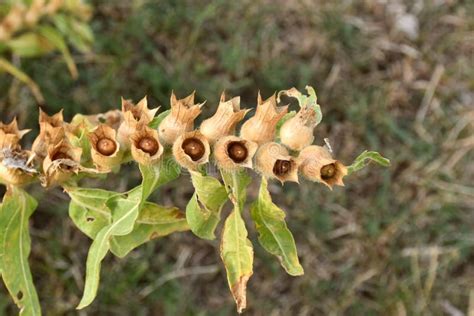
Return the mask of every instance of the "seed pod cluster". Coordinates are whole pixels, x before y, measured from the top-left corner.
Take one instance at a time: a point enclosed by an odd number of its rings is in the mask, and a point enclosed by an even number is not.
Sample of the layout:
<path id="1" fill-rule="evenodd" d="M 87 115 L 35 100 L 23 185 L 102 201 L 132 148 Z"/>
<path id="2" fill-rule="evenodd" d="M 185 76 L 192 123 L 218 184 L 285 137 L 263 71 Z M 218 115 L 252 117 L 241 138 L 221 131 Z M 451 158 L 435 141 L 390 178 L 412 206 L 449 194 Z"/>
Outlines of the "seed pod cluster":
<path id="1" fill-rule="evenodd" d="M 270 179 L 276 179 L 283 183 L 288 181 L 297 182 L 299 174 L 312 181 L 319 182 L 331 188 L 335 185 L 343 185 L 343 178 L 347 173 L 347 169 L 340 161 L 333 159 L 330 152 L 324 147 L 313 145 L 315 127 L 321 118 L 314 103 L 317 98 L 305 97 L 294 88 L 289 90 L 288 96 L 296 97 L 300 103 L 300 110 L 287 120 L 288 106 L 281 106 L 275 94 L 264 101 L 259 92 L 255 115 L 243 123 L 239 132 L 236 128 L 250 109 L 241 109 L 239 97 L 227 99 L 223 93 L 214 114 L 203 121 L 199 128 L 194 129 L 194 121 L 201 112 L 204 103 L 195 103 L 195 92 L 180 100 L 173 92 L 170 99 L 171 110 L 158 119 L 156 129 L 150 127 L 159 108 L 149 109 L 146 96 L 137 103 L 122 98 L 121 109 L 95 115 L 77 115 L 70 124 L 64 122 L 62 111 L 50 116 L 41 110 L 39 117 L 40 133 L 34 141 L 32 148 L 44 186 L 63 183 L 76 173 L 91 171 L 84 166 L 95 166 L 94 172 L 103 173 L 118 169 L 121 164 L 131 159 L 143 165 L 158 164 L 165 154 L 171 153 L 176 161 L 184 168 L 196 171 L 211 160 L 220 168 L 227 171 L 243 168 L 253 169 Z M 0 148 L 20 149 L 19 140 L 28 131 L 20 131 L 15 120 L 8 124 L 0 123 Z"/>

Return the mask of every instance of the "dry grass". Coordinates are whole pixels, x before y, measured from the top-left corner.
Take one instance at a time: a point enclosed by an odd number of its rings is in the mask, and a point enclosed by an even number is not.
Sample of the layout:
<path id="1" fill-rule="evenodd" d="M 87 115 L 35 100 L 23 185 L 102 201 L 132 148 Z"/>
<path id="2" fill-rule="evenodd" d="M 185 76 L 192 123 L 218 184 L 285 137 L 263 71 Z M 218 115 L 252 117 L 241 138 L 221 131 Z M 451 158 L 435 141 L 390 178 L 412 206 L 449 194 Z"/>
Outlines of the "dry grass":
<path id="1" fill-rule="evenodd" d="M 97 37 L 96 54 L 79 62 L 80 81 L 70 82 L 62 64 L 53 58 L 24 65 L 41 85 L 51 113 L 64 105 L 67 116 L 79 111 L 91 113 L 117 106 L 121 95 L 137 99 L 146 93 L 156 102 L 165 105 L 172 88 L 182 96 L 194 89 L 210 104 L 204 117 L 213 110 L 221 90 L 226 89 L 231 94 L 242 94 L 244 107 L 254 106 L 257 88 L 266 96 L 276 90 L 308 84 L 316 86 L 325 117 L 316 132 L 318 144 L 327 136 L 339 159 L 349 163 L 364 148 L 378 150 L 392 159 L 393 165 L 388 171 L 374 166 L 348 179 L 346 188 L 333 191 L 306 181 L 299 185 L 271 185 L 275 200 L 287 210 L 289 225 L 295 235 L 306 276 L 298 278 L 288 277 L 277 263 L 256 244 L 255 275 L 249 283 L 249 315 L 445 315 L 474 315 L 474 99 L 474 5 L 468 1 L 281 1 L 163 1 L 158 4 L 136 0 L 129 5 L 97 4 L 94 25 Z M 103 280 L 97 300 L 84 314 L 99 315 L 232 315 L 235 309 L 225 281 L 216 243 L 199 241 L 188 232 L 150 243 L 123 260 L 108 257 L 103 267 Z M 82 290 L 85 258 L 89 241 L 76 230 L 66 216 L 67 199 L 60 191 L 51 191 L 41 201 L 41 207 L 33 219 L 33 270 L 44 309 L 50 314 L 73 314 Z M 2 78 L 0 112 L 6 116 L 19 115 L 25 126 L 36 114 L 27 115 L 25 110 L 34 108 L 31 97 L 20 88 L 7 93 L 9 80 Z M 188 177 L 183 177 L 155 196 L 158 201 L 184 207 L 192 192 Z M 419 26 L 418 34 L 404 33 L 395 25 L 412 13 Z M 137 178 L 132 176 L 121 180 L 120 188 L 131 186 Z M 0 299 L 5 313 L 13 310 L 3 295 Z M 257 241 L 253 229 L 250 238 Z M 106 185 L 113 188 L 117 180 Z"/>

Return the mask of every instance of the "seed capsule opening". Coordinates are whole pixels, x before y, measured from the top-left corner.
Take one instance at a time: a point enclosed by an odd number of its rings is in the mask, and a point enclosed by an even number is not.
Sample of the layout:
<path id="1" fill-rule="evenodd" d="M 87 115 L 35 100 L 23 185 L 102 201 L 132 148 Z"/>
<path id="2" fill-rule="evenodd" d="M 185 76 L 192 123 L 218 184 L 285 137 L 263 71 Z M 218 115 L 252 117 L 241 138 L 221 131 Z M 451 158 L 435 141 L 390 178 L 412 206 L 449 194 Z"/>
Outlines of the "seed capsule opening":
<path id="1" fill-rule="evenodd" d="M 227 148 L 227 152 L 230 158 L 236 163 L 241 163 L 245 161 L 247 159 L 248 155 L 248 151 L 245 145 L 240 141 L 234 141 L 229 143 Z"/>
<path id="2" fill-rule="evenodd" d="M 137 121 L 140 121 L 142 115 L 141 114 L 140 109 L 135 108 L 131 110 L 133 118 Z"/>
<path id="3" fill-rule="evenodd" d="M 112 139 L 108 138 L 101 138 L 97 143 L 97 151 L 101 153 L 101 154 L 105 156 L 109 156 L 116 152 L 117 146 L 116 144 Z"/>
<path id="4" fill-rule="evenodd" d="M 278 176 L 283 176 L 289 173 L 291 169 L 291 162 L 287 160 L 277 160 L 274 165 L 273 169 L 273 173 Z"/>
<path id="5" fill-rule="evenodd" d="M 182 148 L 187 155 L 194 161 L 197 161 L 203 157 L 205 153 L 205 147 L 202 141 L 197 138 L 193 137 L 185 140 L 182 144 Z"/>
<path id="6" fill-rule="evenodd" d="M 53 161 L 61 159 L 67 159 L 72 160 L 72 158 L 68 155 L 62 152 L 58 152 L 54 154 L 51 160 Z"/>
<path id="7" fill-rule="evenodd" d="M 152 156 L 156 154 L 159 149 L 159 143 L 154 138 L 150 137 L 144 137 L 139 141 L 138 146 L 141 150 L 151 155 Z"/>
<path id="8" fill-rule="evenodd" d="M 321 178 L 326 181 L 332 178 L 336 175 L 337 169 L 335 163 L 331 163 L 331 164 L 326 165 L 321 168 Z"/>

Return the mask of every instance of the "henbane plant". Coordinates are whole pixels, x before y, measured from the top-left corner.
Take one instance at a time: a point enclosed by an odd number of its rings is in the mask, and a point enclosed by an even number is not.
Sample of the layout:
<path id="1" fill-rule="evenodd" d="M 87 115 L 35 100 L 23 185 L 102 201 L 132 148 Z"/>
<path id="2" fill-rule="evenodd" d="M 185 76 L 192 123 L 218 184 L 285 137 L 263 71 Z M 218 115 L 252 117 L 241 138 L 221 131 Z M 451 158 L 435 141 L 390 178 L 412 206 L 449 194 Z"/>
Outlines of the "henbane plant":
<path id="1" fill-rule="evenodd" d="M 94 115 L 77 114 L 70 123 L 64 122 L 61 111 L 51 116 L 41 111 L 39 118 L 40 132 L 30 150 L 23 149 L 19 141 L 28 130 L 19 130 L 15 119 L 8 124 L 0 123 L 0 180 L 7 188 L 0 210 L 0 271 L 7 289 L 23 315 L 41 315 L 41 308 L 28 264 L 30 249 L 28 220 L 33 214 L 38 202 L 23 189 L 30 183 L 39 182 L 45 187 L 61 186 L 70 197 L 69 216 L 78 228 L 92 240 L 87 259 L 84 292 L 77 308 L 83 309 L 92 303 L 99 289 L 102 261 L 109 252 L 121 258 L 137 247 L 153 239 L 188 230 L 203 239 L 220 239 L 220 253 L 227 275 L 228 284 L 240 314 L 246 307 L 246 286 L 253 273 L 254 252 L 243 215 L 247 210 L 247 189 L 253 178 L 260 178 L 260 188 L 256 200 L 251 202 L 249 211 L 260 245 L 279 260 L 284 270 L 292 276 L 303 275 L 303 268 L 299 261 L 294 239 L 285 222 L 285 212 L 273 203 L 268 188 L 268 181 L 299 182 L 300 176 L 322 184 L 332 190 L 334 185 L 344 186 L 343 178 L 359 170 L 372 160 L 386 167 L 390 161 L 376 152 L 362 152 L 349 167 L 334 158 L 329 147 L 314 145 L 314 129 L 321 122 L 322 114 L 313 88 L 306 87 L 308 95 L 304 95 L 294 88 L 282 91 L 264 101 L 259 94 L 255 115 L 243 123 L 238 133 L 237 128 L 249 110 L 240 108 L 240 97 L 228 99 L 222 95 L 215 115 L 203 121 L 199 129 L 194 127 L 194 120 L 200 115 L 203 104 L 195 104 L 194 93 L 180 100 L 172 93 L 170 110 L 157 114 L 157 108 L 149 110 L 146 97 L 137 103 L 122 99 L 122 109 Z M 163 206 L 147 201 L 151 194 L 165 184 L 179 177 L 182 169 L 187 170 L 195 190 L 185 210 Z M 81 187 L 81 179 L 88 177 L 103 179 L 110 173 L 117 173 L 124 163 L 136 163 L 142 175 L 142 184 L 125 192 L 118 192 Z M 279 105 L 282 95 L 297 99 L 300 107 L 299 112 L 288 112 L 288 107 Z M 228 201 L 232 207 L 223 224 L 221 231 L 217 232 L 224 208 Z M 210 164 L 217 166 L 220 177 L 211 176 L 207 171 Z M 252 178 L 249 171 L 253 171 L 257 176 Z"/>

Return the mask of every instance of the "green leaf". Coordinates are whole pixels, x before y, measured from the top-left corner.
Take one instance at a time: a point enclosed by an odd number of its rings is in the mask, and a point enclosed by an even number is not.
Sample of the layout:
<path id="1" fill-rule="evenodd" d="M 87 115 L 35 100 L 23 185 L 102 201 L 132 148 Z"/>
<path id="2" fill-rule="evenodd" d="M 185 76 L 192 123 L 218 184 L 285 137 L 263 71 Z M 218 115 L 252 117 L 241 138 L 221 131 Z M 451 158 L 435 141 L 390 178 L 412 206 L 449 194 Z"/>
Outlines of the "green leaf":
<path id="1" fill-rule="evenodd" d="M 160 164 L 154 165 L 140 165 L 139 166 L 142 176 L 141 200 L 144 202 L 157 187 L 159 183 L 161 166 Z"/>
<path id="2" fill-rule="evenodd" d="M 5 284 L 16 305 L 20 308 L 20 315 L 41 315 L 41 310 L 38 297 L 33 283 L 32 276 L 28 263 L 28 259 L 31 247 L 31 242 L 29 234 L 28 220 L 36 208 L 37 204 L 36 200 L 21 189 L 13 187 L 5 195 L 0 213 L 0 265 L 2 272 L 2 277 Z"/>
<path id="3" fill-rule="evenodd" d="M 295 116 L 297 112 L 295 111 L 290 111 L 281 118 L 278 122 L 276 126 L 276 135 L 280 135 L 280 130 L 284 123 Z"/>
<path id="4" fill-rule="evenodd" d="M 36 100 L 40 104 L 44 104 L 44 98 L 42 94 L 38 85 L 24 72 L 5 59 L 0 57 L 0 72 L 4 71 L 8 73 L 20 81 L 27 85 L 33 94 Z"/>
<path id="5" fill-rule="evenodd" d="M 294 239 L 292 234 L 285 223 L 285 212 L 273 203 L 267 188 L 268 183 L 264 176 L 262 178 L 258 199 L 251 205 L 251 216 L 256 225 L 256 229 L 259 234 L 258 239 L 263 248 L 277 257 L 288 274 L 295 276 L 304 274 L 303 268 L 300 264 Z"/>
<path id="6" fill-rule="evenodd" d="M 142 185 L 138 188 L 129 192 L 128 194 L 112 196 L 106 203 L 107 207 L 112 211 L 112 218 L 111 223 L 100 230 L 97 234 L 89 250 L 86 266 L 86 278 L 83 296 L 77 308 L 81 309 L 91 304 L 97 293 L 100 277 L 100 273 L 101 263 L 110 249 L 110 239 L 114 236 L 123 236 L 132 232 L 140 210 L 144 202 L 155 188 L 159 180 L 159 166 L 139 166 L 142 173 Z"/>
<path id="7" fill-rule="evenodd" d="M 176 208 L 163 207 L 150 202 L 146 202 L 140 212 L 133 229 L 129 234 L 122 236 L 113 236 L 111 239 L 111 252 L 118 257 L 123 257 L 138 246 L 152 239 L 165 236 L 174 232 L 184 231 L 189 229 L 183 212 Z M 109 199 L 118 193 L 99 189 L 85 189 L 84 188 L 68 188 L 67 191 L 71 199 L 69 210 L 70 216 L 79 229 L 92 239 L 95 239 L 99 231 L 111 223 L 112 217 L 111 211 L 106 204 Z"/>
<path id="8" fill-rule="evenodd" d="M 83 52 L 89 52 L 92 44 L 94 40 L 94 35 L 91 28 L 87 23 L 79 21 L 72 17 L 70 23 L 71 27 L 71 31 L 67 34 L 71 37 L 69 40 L 76 48 Z"/>
<path id="9" fill-rule="evenodd" d="M 247 197 L 246 191 L 249 184 L 251 183 L 252 179 L 248 174 L 246 170 L 242 169 L 242 170 L 231 172 L 221 170 L 221 174 L 228 192 L 231 196 L 233 203 L 238 202 L 238 206 L 242 211 L 246 200 L 246 195 Z"/>
<path id="10" fill-rule="evenodd" d="M 117 198 L 114 197 L 107 202 L 107 206 L 112 209 L 112 223 L 101 229 L 97 234 L 89 250 L 86 266 L 86 278 L 83 296 L 77 308 L 81 309 L 89 305 L 94 299 L 97 293 L 100 277 L 100 273 L 101 263 L 110 249 L 110 238 L 113 236 L 126 235 L 132 231 L 139 212 L 141 201 L 139 197 L 130 196 L 126 198 L 121 197 Z"/>
<path id="11" fill-rule="evenodd" d="M 142 244 L 150 240 L 166 236 L 172 233 L 189 230 L 184 213 L 177 208 L 160 206 L 156 204 L 147 202 L 141 211 L 133 231 L 129 234 L 122 236 L 114 236 L 111 241 L 111 250 L 117 257 L 124 257 L 131 251 Z"/>
<path id="12" fill-rule="evenodd" d="M 360 154 L 348 168 L 348 173 L 349 175 L 353 173 L 362 169 L 369 164 L 370 161 L 373 161 L 384 167 L 389 167 L 390 165 L 390 160 L 384 157 L 379 153 L 374 151 L 368 151 L 366 150 Z"/>
<path id="13" fill-rule="evenodd" d="M 172 155 L 166 155 L 162 160 L 159 165 L 159 168 L 160 172 L 158 180 L 155 185 L 153 191 L 157 189 L 157 188 L 170 182 L 176 179 L 180 176 L 181 172 L 181 168 L 179 164 L 177 163 Z"/>
<path id="14" fill-rule="evenodd" d="M 222 260 L 226 269 L 228 284 L 237 305 L 238 312 L 240 313 L 246 308 L 246 286 L 248 281 L 253 273 L 253 250 L 251 242 L 247 237 L 248 235 L 244 221 L 241 216 L 238 206 L 235 206 L 233 211 L 227 218 L 224 225 L 220 247 Z"/>
<path id="15" fill-rule="evenodd" d="M 215 230 L 220 220 L 221 211 L 228 198 L 227 192 L 225 188 L 218 180 L 213 177 L 203 175 L 199 172 L 191 171 L 191 177 L 195 192 L 193 195 L 186 208 L 186 218 L 193 233 L 197 236 L 204 239 L 215 239 Z"/>
<path id="16" fill-rule="evenodd" d="M 78 76 L 77 68 L 65 41 L 59 31 L 54 28 L 50 26 L 40 26 L 39 29 L 39 33 L 45 38 L 56 48 L 60 51 L 73 78 L 77 78 Z"/>
<path id="17" fill-rule="evenodd" d="M 88 132 L 87 129 L 81 129 L 79 135 L 71 135 L 69 139 L 74 147 L 78 147 L 82 149 L 81 162 L 82 166 L 92 167 L 91 149 L 91 145 L 89 140 L 87 136 Z"/>
<path id="18" fill-rule="evenodd" d="M 241 215 L 246 199 L 246 189 L 249 184 L 251 179 L 246 172 L 243 170 L 238 172 L 227 172 L 221 171 L 226 187 L 231 195 L 231 199 L 234 205 L 234 209 L 226 219 L 223 230 L 222 235 L 220 251 L 223 262 L 226 269 L 228 284 L 237 306 L 237 310 L 240 314 L 246 307 L 246 289 L 247 283 L 253 273 L 253 258 L 254 254 L 251 242 L 247 237 L 248 233 L 245 226 L 245 223 Z"/>
<path id="19" fill-rule="evenodd" d="M 92 31 L 90 27 L 87 23 L 77 20 L 74 16 L 64 15 L 66 14 L 57 13 L 51 17 L 55 26 L 73 46 L 77 49 L 82 52 L 89 52 L 94 39 Z"/>
<path id="20" fill-rule="evenodd" d="M 31 32 L 28 32 L 16 37 L 9 40 L 5 43 L 14 54 L 20 57 L 35 57 L 46 54 L 54 49 L 54 45 L 47 40 L 43 37 L 35 33 Z"/>
<path id="21" fill-rule="evenodd" d="M 91 189 L 75 187 L 65 188 L 71 199 L 69 210 L 69 216 L 77 227 L 85 234 L 92 239 L 95 239 L 99 231 L 111 223 L 111 212 L 106 203 L 111 197 L 119 193 L 98 189 Z"/>
<path id="22" fill-rule="evenodd" d="M 152 128 L 157 129 L 160 124 L 166 116 L 168 116 L 171 112 L 171 110 L 167 110 L 161 113 L 152 120 L 148 125 Z"/>

